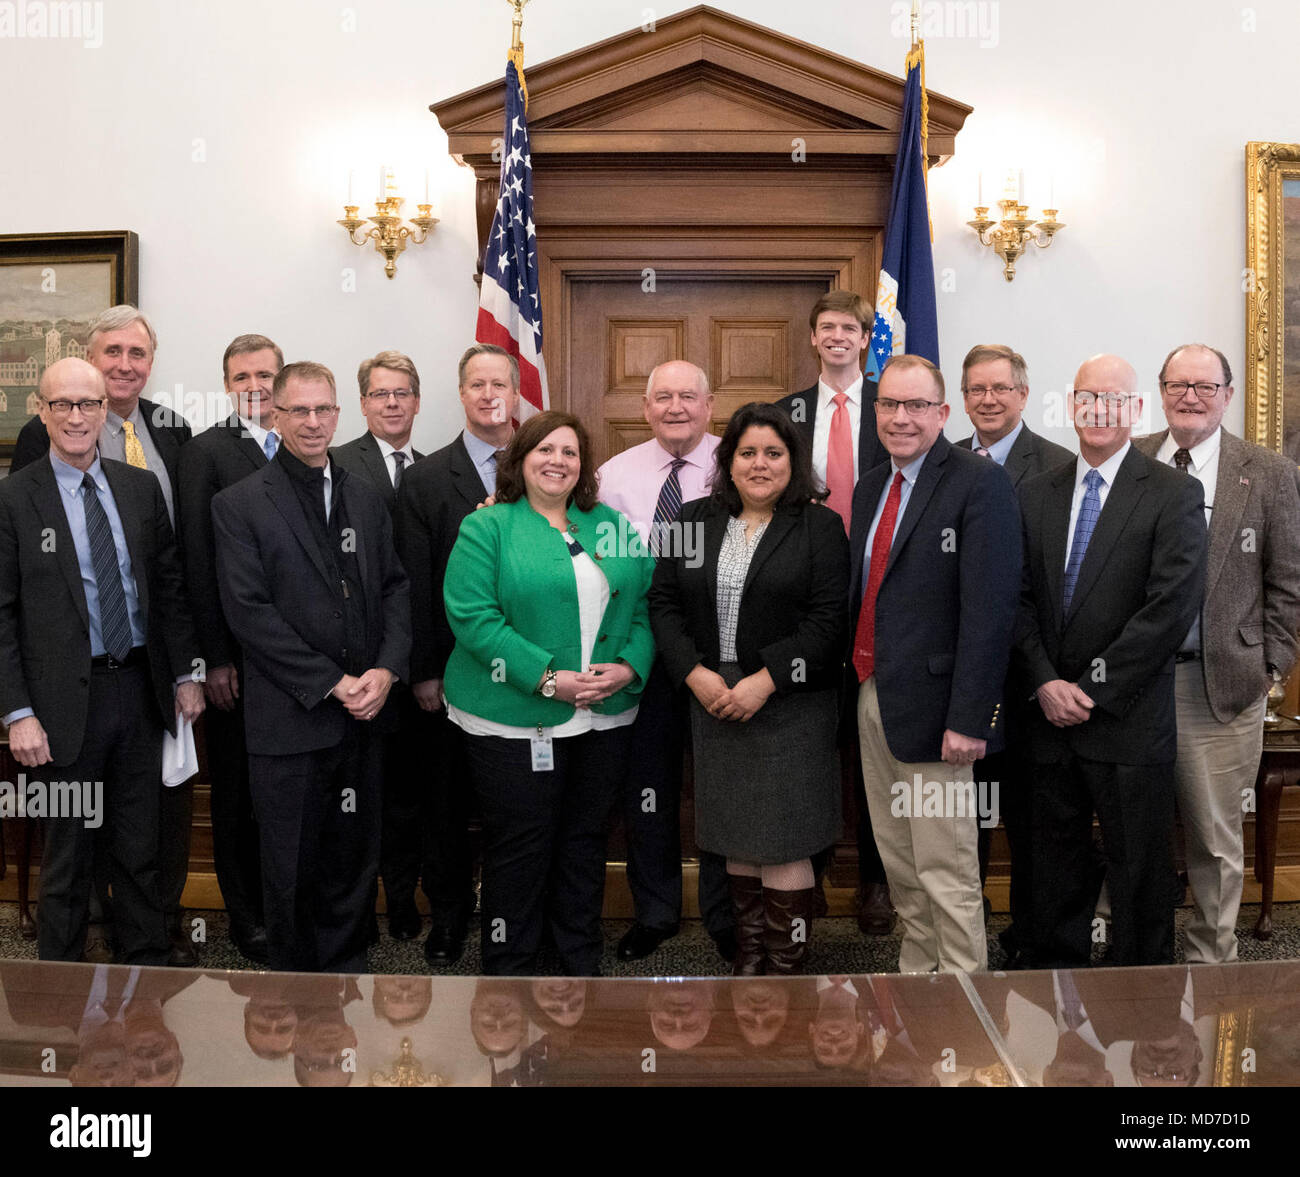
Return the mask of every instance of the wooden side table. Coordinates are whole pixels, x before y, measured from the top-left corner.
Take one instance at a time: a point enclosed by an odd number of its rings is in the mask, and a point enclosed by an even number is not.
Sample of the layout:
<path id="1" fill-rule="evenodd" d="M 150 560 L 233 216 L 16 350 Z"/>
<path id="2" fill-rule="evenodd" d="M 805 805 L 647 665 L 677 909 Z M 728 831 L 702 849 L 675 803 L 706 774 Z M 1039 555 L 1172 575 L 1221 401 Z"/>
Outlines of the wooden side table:
<path id="1" fill-rule="evenodd" d="M 1254 875 L 1262 887 L 1261 912 L 1253 932 L 1257 939 L 1266 940 L 1272 936 L 1271 913 L 1277 852 L 1278 826 L 1282 790 L 1287 785 L 1300 785 L 1300 721 L 1280 715 L 1276 724 L 1265 724 L 1263 753 L 1256 781 L 1256 802 Z"/>

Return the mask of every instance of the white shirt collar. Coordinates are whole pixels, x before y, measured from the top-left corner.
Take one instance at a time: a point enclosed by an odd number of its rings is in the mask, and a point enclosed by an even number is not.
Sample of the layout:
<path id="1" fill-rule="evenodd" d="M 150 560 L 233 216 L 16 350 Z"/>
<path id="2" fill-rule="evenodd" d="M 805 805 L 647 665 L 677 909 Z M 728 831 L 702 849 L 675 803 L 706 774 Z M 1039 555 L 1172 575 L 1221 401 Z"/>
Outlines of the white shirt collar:
<path id="1" fill-rule="evenodd" d="M 1113 486 L 1119 468 L 1131 447 L 1131 441 L 1126 440 L 1124 444 L 1119 450 L 1104 461 L 1100 466 L 1096 467 L 1107 487 Z M 1076 461 L 1076 487 L 1082 484 L 1087 473 L 1092 468 L 1081 454 Z"/>
<path id="2" fill-rule="evenodd" d="M 396 447 L 393 446 L 384 439 L 372 434 L 379 447 L 381 455 L 386 461 L 394 452 L 398 452 Z M 408 465 L 414 460 L 409 439 L 407 443 L 400 451 L 405 457 Z"/>
<path id="3" fill-rule="evenodd" d="M 819 410 L 830 406 L 837 391 L 818 378 L 818 404 Z M 860 375 L 857 380 L 847 388 L 843 390 L 848 401 L 856 405 L 861 403 L 864 378 Z"/>
<path id="4" fill-rule="evenodd" d="M 1221 442 L 1222 426 L 1189 451 L 1192 472 L 1199 474 L 1208 463 L 1217 459 Z M 1169 431 L 1157 452 L 1157 461 L 1172 466 L 1174 455 L 1180 447 Z"/>
<path id="5" fill-rule="evenodd" d="M 244 431 L 255 440 L 259 447 L 264 450 L 267 438 L 272 431 L 244 417 L 237 415 L 239 421 Z"/>

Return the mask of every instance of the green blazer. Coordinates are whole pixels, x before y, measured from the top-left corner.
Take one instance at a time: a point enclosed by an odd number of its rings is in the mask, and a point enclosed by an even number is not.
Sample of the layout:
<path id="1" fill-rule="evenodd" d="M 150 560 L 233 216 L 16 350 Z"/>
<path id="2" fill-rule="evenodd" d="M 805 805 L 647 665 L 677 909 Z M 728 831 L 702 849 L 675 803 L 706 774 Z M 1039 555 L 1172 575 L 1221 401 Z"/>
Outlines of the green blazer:
<path id="1" fill-rule="evenodd" d="M 456 643 L 445 670 L 444 689 L 449 704 L 483 719 L 513 725 L 557 726 L 573 716 L 574 705 L 535 693 L 545 669 L 582 671 L 578 595 L 567 541 L 523 499 L 475 511 L 464 519 L 446 568 L 443 600 Z M 647 595 L 654 563 L 621 514 L 599 502 L 590 512 L 568 508 L 578 542 L 596 559 L 609 584 L 610 600 L 601 621 L 592 658 L 597 662 L 625 661 L 639 675 L 628 687 L 593 708 L 597 713 L 618 714 L 635 705 L 651 669 L 655 650 L 648 617 Z"/>

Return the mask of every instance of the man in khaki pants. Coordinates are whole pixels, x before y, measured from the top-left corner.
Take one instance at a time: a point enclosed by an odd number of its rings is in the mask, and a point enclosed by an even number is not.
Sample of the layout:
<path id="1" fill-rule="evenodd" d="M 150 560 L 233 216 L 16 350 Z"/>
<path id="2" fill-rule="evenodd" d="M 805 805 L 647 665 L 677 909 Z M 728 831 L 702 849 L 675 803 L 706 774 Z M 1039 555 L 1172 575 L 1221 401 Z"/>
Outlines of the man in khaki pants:
<path id="1" fill-rule="evenodd" d="M 1196 907 L 1185 931 L 1185 958 L 1194 963 L 1226 963 L 1239 957 L 1235 929 L 1243 886 L 1242 793 L 1253 785 L 1261 753 L 1265 697 L 1272 684 L 1286 676 L 1295 661 L 1300 620 L 1300 471 L 1289 459 L 1229 434 L 1220 424 L 1234 391 L 1227 359 L 1216 349 L 1194 343 L 1174 349 L 1162 365 L 1159 381 L 1168 430 L 1133 442 L 1148 457 L 1182 470 L 1203 483 L 1209 534 L 1208 566 L 1203 607 L 1176 656 L 1177 753 L 1175 776 L 1177 803 L 1184 830 L 1189 884 Z"/>

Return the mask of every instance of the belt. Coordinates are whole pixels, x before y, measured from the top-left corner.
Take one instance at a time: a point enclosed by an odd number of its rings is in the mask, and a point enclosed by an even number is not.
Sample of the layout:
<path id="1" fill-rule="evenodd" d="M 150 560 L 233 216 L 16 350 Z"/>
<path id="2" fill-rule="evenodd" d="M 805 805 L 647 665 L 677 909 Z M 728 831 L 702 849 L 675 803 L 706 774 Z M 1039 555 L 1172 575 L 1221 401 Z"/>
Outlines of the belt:
<path id="1" fill-rule="evenodd" d="M 1179 664 L 1201 660 L 1201 653 L 1198 651 L 1178 651 L 1175 656 L 1175 662 Z"/>
<path id="2" fill-rule="evenodd" d="M 132 649 L 125 660 L 119 660 L 108 654 L 92 657 L 91 664 L 93 670 L 116 670 L 133 667 L 143 666 L 147 664 L 147 647 L 141 646 Z"/>

